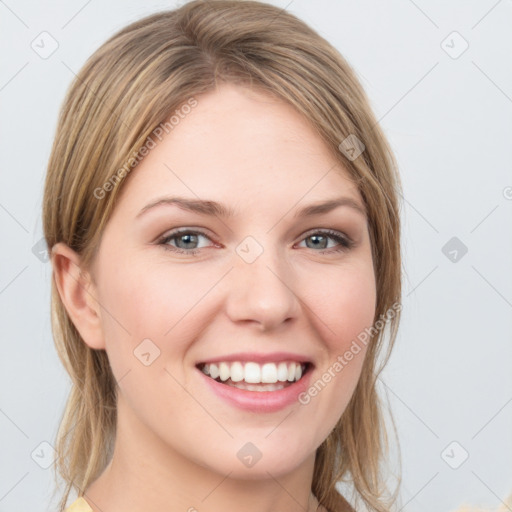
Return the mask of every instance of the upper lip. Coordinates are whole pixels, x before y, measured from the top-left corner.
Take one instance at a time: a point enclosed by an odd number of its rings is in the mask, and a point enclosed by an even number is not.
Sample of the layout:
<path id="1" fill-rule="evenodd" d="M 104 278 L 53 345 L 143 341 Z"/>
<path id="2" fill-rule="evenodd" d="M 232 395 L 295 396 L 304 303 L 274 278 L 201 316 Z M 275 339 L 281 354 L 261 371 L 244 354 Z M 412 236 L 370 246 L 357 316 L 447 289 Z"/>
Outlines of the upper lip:
<path id="1" fill-rule="evenodd" d="M 262 364 L 271 362 L 294 361 L 302 363 L 308 363 L 312 364 L 312 359 L 309 357 L 302 354 L 287 352 L 259 353 L 249 352 L 242 352 L 238 353 L 233 353 L 206 359 L 198 362 L 197 365 L 221 362 L 232 362 L 236 361 L 245 362 L 256 362 Z"/>

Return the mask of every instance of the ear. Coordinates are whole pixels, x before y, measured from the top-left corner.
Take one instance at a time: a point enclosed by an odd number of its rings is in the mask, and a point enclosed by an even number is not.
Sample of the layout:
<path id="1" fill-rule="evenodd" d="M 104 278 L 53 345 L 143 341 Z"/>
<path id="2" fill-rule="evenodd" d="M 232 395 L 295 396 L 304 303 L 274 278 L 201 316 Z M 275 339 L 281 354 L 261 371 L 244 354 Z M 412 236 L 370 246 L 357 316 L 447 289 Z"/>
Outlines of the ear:
<path id="1" fill-rule="evenodd" d="M 89 273 L 82 270 L 80 256 L 64 243 L 57 243 L 52 247 L 51 258 L 55 282 L 60 296 L 69 316 L 86 344 L 93 350 L 105 349 L 105 346 L 101 323 L 100 308 L 94 284 Z"/>

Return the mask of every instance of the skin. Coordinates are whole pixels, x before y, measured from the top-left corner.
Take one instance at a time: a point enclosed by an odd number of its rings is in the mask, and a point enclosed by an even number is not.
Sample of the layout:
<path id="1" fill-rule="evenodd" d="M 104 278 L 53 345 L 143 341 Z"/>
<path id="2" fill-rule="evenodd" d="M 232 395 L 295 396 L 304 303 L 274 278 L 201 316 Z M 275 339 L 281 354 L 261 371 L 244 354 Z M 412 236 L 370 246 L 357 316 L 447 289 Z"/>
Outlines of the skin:
<path id="1" fill-rule="evenodd" d="M 225 511 L 242 502 L 245 512 L 294 512 L 317 509 L 310 492 L 316 450 L 337 423 L 355 389 L 363 363 L 365 346 L 307 406 L 297 403 L 273 413 L 247 412 L 221 400 L 208 389 L 194 365 L 201 360 L 240 351 L 270 352 L 289 351 L 309 355 L 315 366 L 311 382 L 315 382 L 373 321 L 376 303 L 376 288 L 367 218 L 347 205 L 310 218 L 293 219 L 294 212 L 305 205 L 345 195 L 365 206 L 356 186 L 303 117 L 282 101 L 246 87 L 224 84 L 197 99 L 198 104 L 148 155 L 127 178 L 112 217 L 108 221 L 93 268 L 83 269 L 78 255 L 61 243 L 53 248 L 52 262 L 59 292 L 69 313 L 88 347 L 106 350 L 118 387 L 118 426 L 113 460 L 84 494 L 94 512 Z M 170 195 L 216 200 L 236 210 L 236 216 L 227 219 L 188 212 L 174 205 L 155 207 L 136 219 L 140 210 L 154 199 Z M 207 233 L 193 242 L 178 236 L 166 245 L 199 252 L 195 256 L 175 253 L 158 244 L 159 238 L 182 226 Z M 345 249 L 331 237 L 315 246 L 311 236 L 319 229 L 332 229 L 354 240 L 354 248 Z M 249 235 L 263 247 L 263 253 L 251 264 L 239 256 L 235 249 Z M 147 337 L 160 349 L 160 355 L 147 367 L 134 354 L 134 350 Z M 250 469 L 240 462 L 236 453 L 249 441 L 261 451 L 263 457 Z"/>

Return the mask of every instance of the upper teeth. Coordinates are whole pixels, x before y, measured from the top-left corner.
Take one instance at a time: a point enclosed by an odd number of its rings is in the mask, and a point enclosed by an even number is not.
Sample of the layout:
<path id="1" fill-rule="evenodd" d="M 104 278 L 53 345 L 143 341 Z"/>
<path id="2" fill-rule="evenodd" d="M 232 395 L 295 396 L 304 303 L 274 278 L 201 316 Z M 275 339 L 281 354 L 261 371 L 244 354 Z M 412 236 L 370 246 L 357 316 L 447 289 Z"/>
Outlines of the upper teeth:
<path id="1" fill-rule="evenodd" d="M 261 364 L 254 362 L 250 362 L 242 363 L 238 362 L 223 362 L 206 364 L 202 367 L 202 371 L 207 375 L 214 379 L 220 377 L 220 380 L 225 381 L 230 378 L 234 382 L 244 381 L 248 383 L 269 383 L 284 382 L 288 381 L 292 382 L 300 379 L 306 366 L 298 362 L 291 362 L 269 363 Z"/>

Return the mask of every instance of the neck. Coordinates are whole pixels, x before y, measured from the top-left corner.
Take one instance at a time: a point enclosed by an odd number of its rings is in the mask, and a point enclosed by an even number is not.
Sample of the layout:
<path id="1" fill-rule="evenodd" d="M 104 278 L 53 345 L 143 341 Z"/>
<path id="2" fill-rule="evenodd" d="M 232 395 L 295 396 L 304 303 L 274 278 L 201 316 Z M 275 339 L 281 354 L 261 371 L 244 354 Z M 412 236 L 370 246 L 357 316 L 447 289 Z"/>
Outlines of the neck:
<path id="1" fill-rule="evenodd" d="M 115 445 L 112 459 L 99 478 L 86 489 L 84 496 L 94 512 L 106 511 L 115 512 L 159 512 L 163 510 L 170 512 L 196 511 L 223 512 L 232 508 L 233 503 L 243 504 L 244 512 L 271 512 L 278 510 L 285 512 L 318 512 L 324 510 L 310 491 L 312 483 L 315 453 L 290 473 L 273 476 L 269 471 L 261 478 L 247 479 L 233 478 L 232 472 L 220 474 L 187 458 L 166 444 L 132 415 L 119 396 L 118 405 L 118 420 Z"/>

